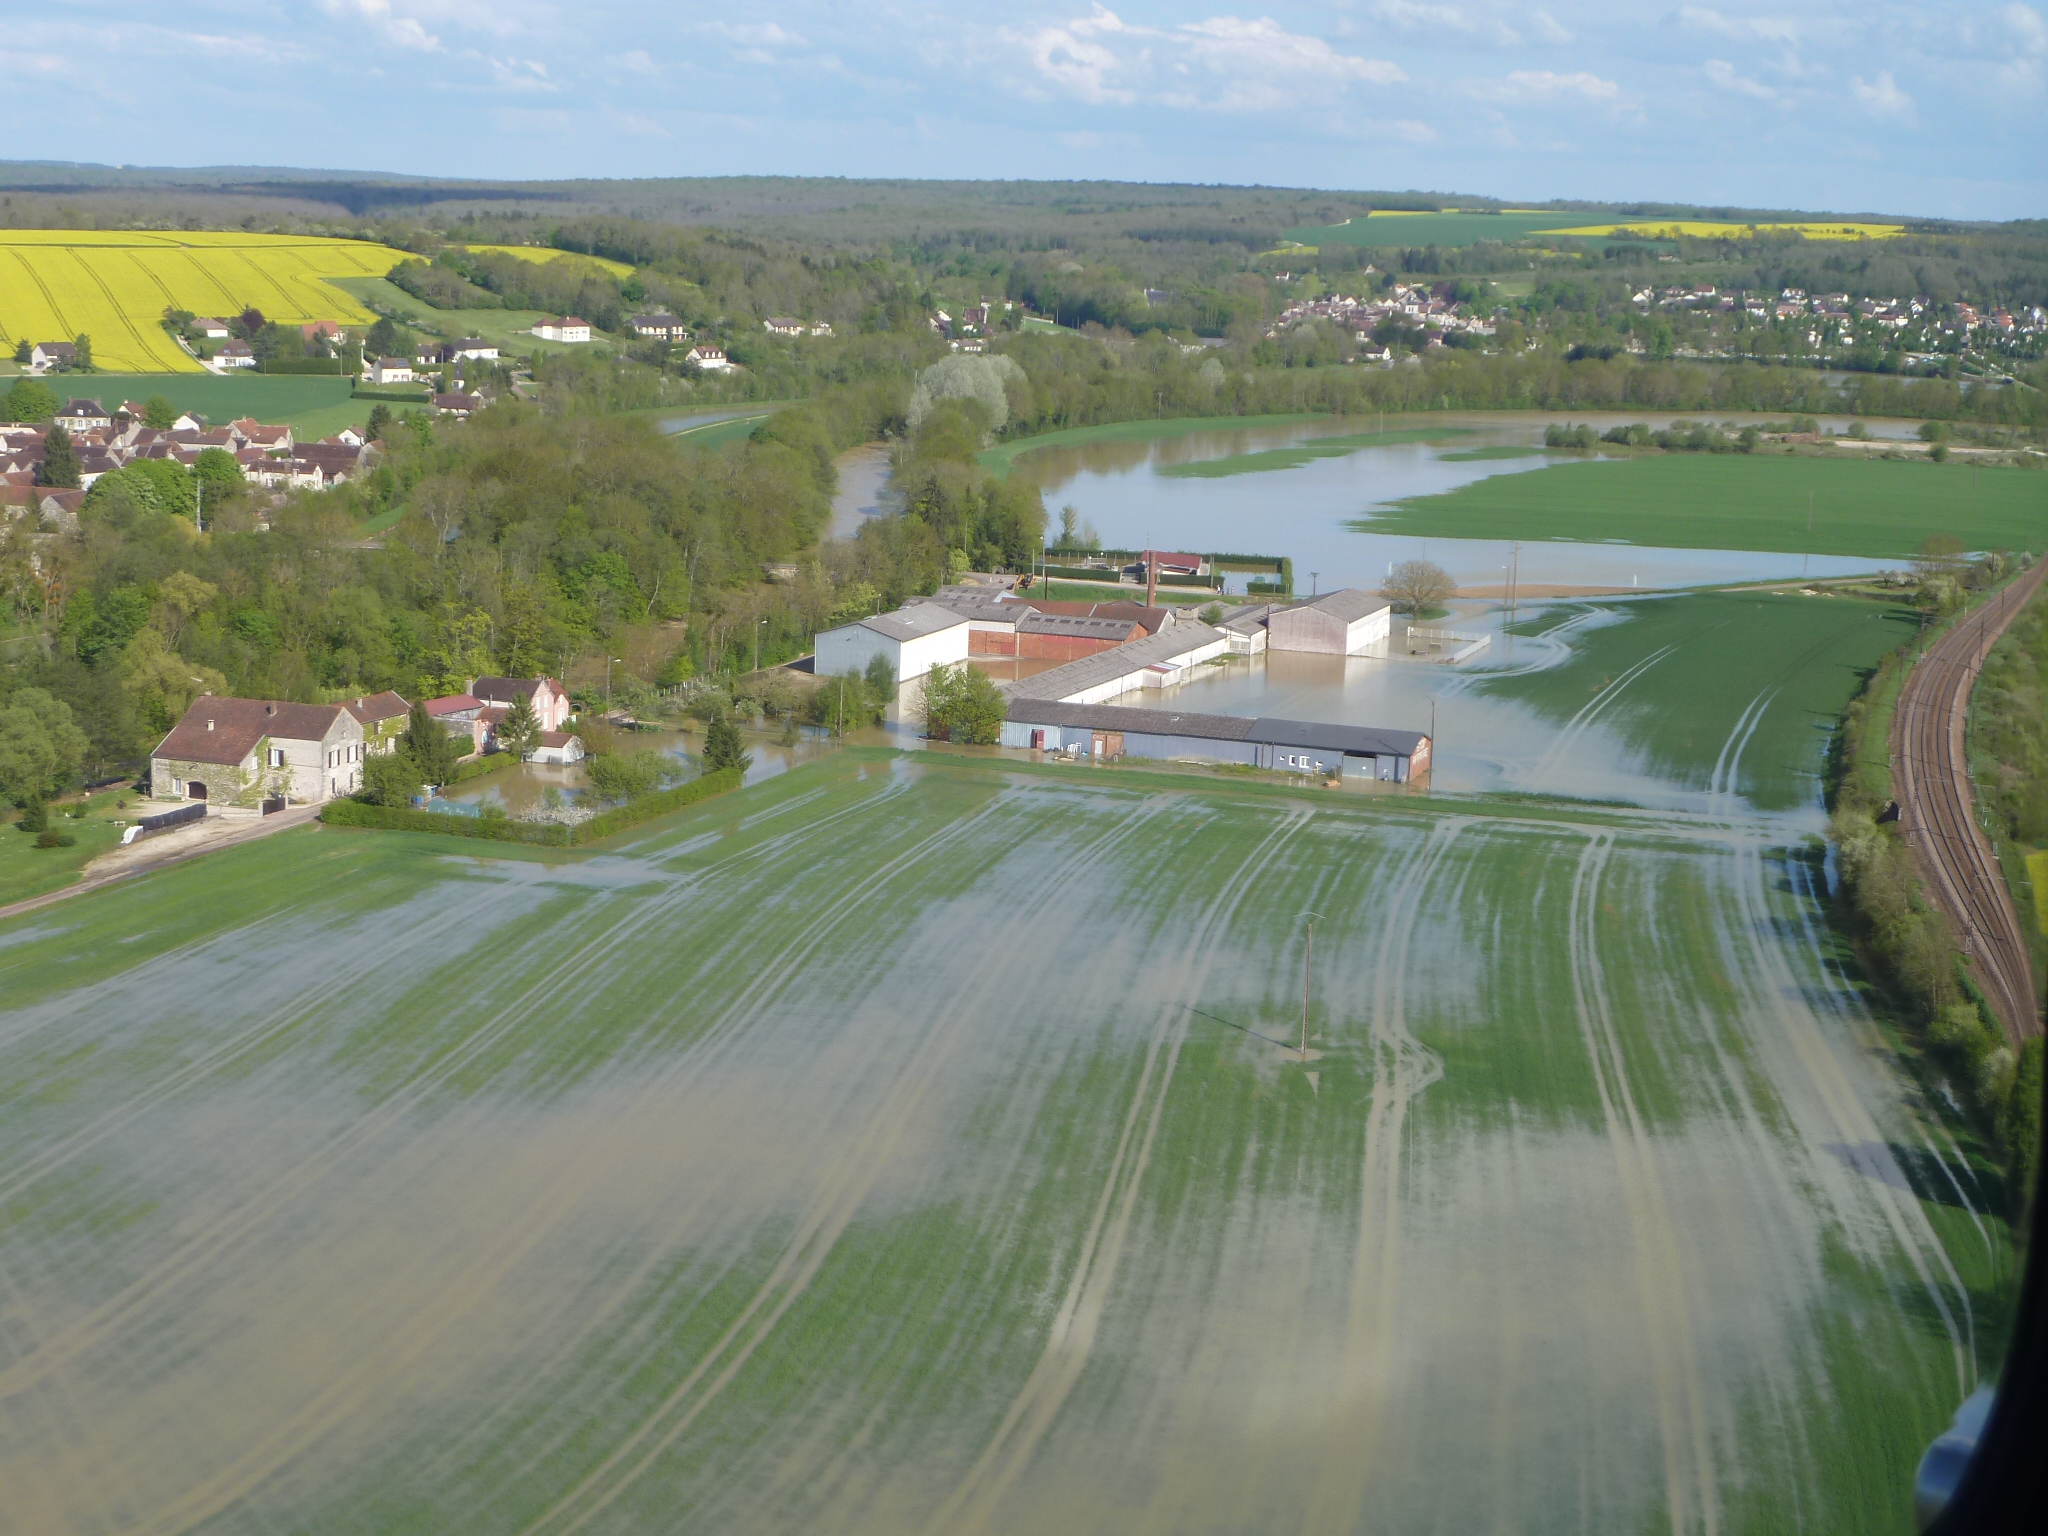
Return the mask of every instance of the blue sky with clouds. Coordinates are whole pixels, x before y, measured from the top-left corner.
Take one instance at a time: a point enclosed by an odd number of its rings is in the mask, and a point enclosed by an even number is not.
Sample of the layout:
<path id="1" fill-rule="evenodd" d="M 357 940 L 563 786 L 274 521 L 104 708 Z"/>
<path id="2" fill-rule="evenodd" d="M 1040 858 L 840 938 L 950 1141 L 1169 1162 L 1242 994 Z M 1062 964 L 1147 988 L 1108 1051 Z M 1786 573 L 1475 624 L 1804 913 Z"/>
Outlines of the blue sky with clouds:
<path id="1" fill-rule="evenodd" d="M 741 6 L 582 0 L 185 0 L 150 8 L 99 0 L 0 0 L 0 68 L 13 86 L 2 155 L 117 163 L 297 165 L 504 178 L 758 173 L 1123 179 L 1447 190 L 1519 198 L 1647 199 L 1986 218 L 2041 216 L 2048 187 L 2048 18 L 2043 5 L 1814 0 L 1692 5 L 1329 0 L 1321 5 L 990 0 L 758 0 Z"/>

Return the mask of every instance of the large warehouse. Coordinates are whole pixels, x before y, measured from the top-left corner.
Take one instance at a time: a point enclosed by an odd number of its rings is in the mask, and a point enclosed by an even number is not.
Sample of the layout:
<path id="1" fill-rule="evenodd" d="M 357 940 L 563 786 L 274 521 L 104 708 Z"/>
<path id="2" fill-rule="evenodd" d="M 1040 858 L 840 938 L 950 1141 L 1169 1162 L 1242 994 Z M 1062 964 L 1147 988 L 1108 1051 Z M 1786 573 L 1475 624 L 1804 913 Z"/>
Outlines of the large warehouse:
<path id="1" fill-rule="evenodd" d="M 1351 656 L 1366 655 L 1374 645 L 1389 641 L 1391 626 L 1391 608 L 1379 595 L 1357 589 L 1344 589 L 1289 607 L 1273 609 L 1266 617 L 1267 647 L 1275 651 L 1294 651 Z"/>
<path id="2" fill-rule="evenodd" d="M 1406 783 L 1428 772 L 1432 746 L 1428 735 L 1412 731 L 1021 698 L 1012 695 L 1000 741 L 1004 747 L 1069 752 L 1107 759 L 1129 757 L 1244 765 L 1287 772 Z"/>

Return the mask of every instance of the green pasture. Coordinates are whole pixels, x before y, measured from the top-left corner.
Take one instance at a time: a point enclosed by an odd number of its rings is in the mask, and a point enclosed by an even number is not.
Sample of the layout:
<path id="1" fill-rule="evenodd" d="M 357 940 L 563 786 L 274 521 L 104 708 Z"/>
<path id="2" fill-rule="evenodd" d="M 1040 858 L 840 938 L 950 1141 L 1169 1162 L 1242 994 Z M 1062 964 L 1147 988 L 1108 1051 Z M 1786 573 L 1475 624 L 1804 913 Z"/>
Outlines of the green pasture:
<path id="1" fill-rule="evenodd" d="M 0 1483 L 40 1529 L 623 1532 L 1570 1529 L 1909 1532 L 1912 1457 L 1998 1357 L 2013 1253 L 1977 1149 L 1900 1078 L 1815 896 L 1815 861 L 1678 818 L 1477 800 L 1371 799 L 1144 771 L 853 748 L 579 854 L 318 827 L 286 832 L 0 925 L 0 1256 L 13 1320 L 0 1359 Z M 1318 912 L 1306 1063 L 1299 1058 L 1304 908 Z"/>
<path id="2" fill-rule="evenodd" d="M 1166 466 L 1159 471 L 1161 475 L 1179 478 L 1219 478 L 1293 468 L 1324 458 L 1342 457 L 1364 449 L 1422 442 L 1437 442 L 1471 434 L 1473 428 L 1428 427 L 1367 431 L 1335 436 L 1314 438 L 1284 447 Z"/>
<path id="3" fill-rule="evenodd" d="M 1485 478 L 1442 494 L 1413 498 L 1373 512 L 1352 526 L 1362 531 L 1435 537 L 1628 543 L 1662 547 L 1801 552 L 1906 561 L 1929 536 L 1952 535 L 1970 549 L 2041 549 L 2048 544 L 2048 473 L 1916 460 L 1835 459 L 1797 455 L 1673 453 L 1622 459 L 1572 460 L 1529 472 Z"/>
<path id="4" fill-rule="evenodd" d="M 324 437 L 346 425 L 358 425 L 368 417 L 369 403 L 351 401 L 352 379 L 309 375 L 264 375 L 246 371 L 230 375 L 199 373 L 153 374 L 80 374 L 56 376 L 46 381 L 63 398 L 95 398 L 109 411 L 130 398 L 138 403 L 160 394 L 179 410 L 201 415 L 216 426 L 243 417 L 292 426 L 301 436 Z"/>
<path id="5" fill-rule="evenodd" d="M 107 791 L 84 799 L 88 815 L 77 819 L 63 813 L 76 801 L 49 806 L 49 827 L 76 839 L 71 847 L 37 848 L 34 836 L 21 831 L 15 816 L 0 826 L 0 906 L 38 896 L 74 883 L 89 860 L 119 843 L 122 828 L 116 821 L 116 801 L 126 799 L 132 807 L 136 799 L 132 792 Z M 121 814 L 131 821 L 138 812 L 133 809 Z"/>
<path id="6" fill-rule="evenodd" d="M 1507 445 L 1491 445 L 1478 448 L 1461 450 L 1439 455 L 1439 462 L 1486 462 L 1542 456 L 1546 452 L 1543 448 Z"/>
<path id="7" fill-rule="evenodd" d="M 1308 246 L 1347 245 L 1367 247 L 1469 246 L 1486 240 L 1511 241 L 1546 231 L 1586 226 L 1589 217 L 1582 213 L 1507 212 L 1495 213 L 1451 212 L 1379 215 L 1332 226 L 1295 228 L 1285 231 L 1286 238 Z"/>
<path id="8" fill-rule="evenodd" d="M 1022 456 L 1044 449 L 1084 446 L 1103 442 L 1137 442 L 1172 439 L 1199 433 L 1291 425 L 1330 418 L 1315 413 L 1125 421 L 1065 429 L 1004 441 L 978 455 L 978 462 L 999 476 L 1007 477 Z"/>
<path id="9" fill-rule="evenodd" d="M 497 343 L 506 353 L 521 356 L 583 350 L 583 345 L 546 341 L 531 334 L 531 327 L 548 316 L 542 312 L 506 309 L 436 309 L 382 277 L 328 280 L 377 311 L 393 313 L 414 329 L 450 340 L 473 337 Z"/>
<path id="10" fill-rule="evenodd" d="M 1568 773 L 1572 762 L 1608 752 L 1614 739 L 1643 756 L 1652 772 L 1671 782 L 1744 800 L 1766 810 L 1815 805 L 1830 731 L 1879 659 L 1917 634 L 1920 616 L 1902 605 L 1836 595 L 1707 592 L 1622 601 L 1597 599 L 1554 605 L 1525 630 L 1538 645 L 1569 627 L 1569 656 L 1559 664 L 1516 673 L 1515 638 L 1497 641 L 1506 674 L 1479 678 L 1475 685 L 1485 696 L 1527 702 L 1560 728 L 1548 750 L 1559 773 Z"/>

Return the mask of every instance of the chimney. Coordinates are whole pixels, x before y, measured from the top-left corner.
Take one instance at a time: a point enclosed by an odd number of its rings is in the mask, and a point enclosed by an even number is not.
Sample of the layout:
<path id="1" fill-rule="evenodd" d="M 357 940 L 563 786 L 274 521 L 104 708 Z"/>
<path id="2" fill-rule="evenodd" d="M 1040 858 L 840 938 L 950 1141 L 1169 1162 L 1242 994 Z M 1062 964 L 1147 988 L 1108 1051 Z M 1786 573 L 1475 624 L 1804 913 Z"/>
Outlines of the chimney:
<path id="1" fill-rule="evenodd" d="M 212 731 L 215 727 L 215 723 L 213 718 L 208 718 L 206 722 L 206 727 L 208 731 Z"/>
<path id="2" fill-rule="evenodd" d="M 270 702 L 265 704 L 265 712 L 266 716 L 274 716 L 276 711 L 276 706 L 274 702 Z"/>

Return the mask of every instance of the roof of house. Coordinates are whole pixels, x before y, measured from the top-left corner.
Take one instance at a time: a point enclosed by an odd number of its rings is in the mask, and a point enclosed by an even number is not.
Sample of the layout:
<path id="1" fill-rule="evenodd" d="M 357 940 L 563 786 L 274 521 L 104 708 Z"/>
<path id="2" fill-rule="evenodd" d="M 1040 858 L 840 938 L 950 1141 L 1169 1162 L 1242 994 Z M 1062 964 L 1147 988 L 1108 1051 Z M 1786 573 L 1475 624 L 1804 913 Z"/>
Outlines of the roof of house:
<path id="1" fill-rule="evenodd" d="M 509 704 L 521 698 L 531 699 L 543 683 L 553 686 L 558 693 L 563 690 L 549 677 L 523 678 L 485 676 L 476 678 L 471 685 L 471 693 L 477 698 L 487 702 Z"/>
<path id="2" fill-rule="evenodd" d="M 382 357 L 377 360 L 376 367 L 395 369 L 412 367 L 412 360 L 396 357 Z"/>
<path id="3" fill-rule="evenodd" d="M 509 707 L 492 705 L 482 708 L 478 713 L 478 719 L 488 727 L 494 728 L 503 723 L 510 714 Z"/>
<path id="4" fill-rule="evenodd" d="M 238 765 L 266 738 L 314 741 L 323 740 L 343 710 L 341 706 L 234 698 L 207 694 L 199 697 L 151 754 L 156 758 Z"/>
<path id="5" fill-rule="evenodd" d="M 1389 607 L 1387 601 L 1376 593 L 1360 589 L 1342 589 L 1294 605 L 1293 609 L 1283 609 L 1276 612 L 1298 611 L 1312 609 L 1347 623 L 1355 622 Z"/>
<path id="6" fill-rule="evenodd" d="M 1086 705 L 1012 696 L 1005 717 L 1018 723 L 1256 743 L 1286 748 L 1318 750 L 1360 756 L 1412 756 L 1427 736 L 1420 732 L 1260 717 L 1256 718 L 1172 711 L 1107 704 Z"/>
<path id="7" fill-rule="evenodd" d="M 73 343 L 52 341 L 35 344 L 35 350 L 58 355 L 75 355 L 75 347 Z"/>
<path id="8" fill-rule="evenodd" d="M 1170 663 L 1187 654 L 1224 639 L 1222 631 L 1196 621 L 1184 620 L 1157 634 L 1084 657 L 1006 686 L 1014 697 L 1057 700 L 1154 666 Z"/>
<path id="9" fill-rule="evenodd" d="M 77 417 L 106 418 L 110 415 L 97 399 L 75 398 L 67 402 L 57 415 Z"/>
<path id="10" fill-rule="evenodd" d="M 389 690 L 346 701 L 344 706 L 360 722 L 367 725 L 386 719 L 410 714 L 410 707 L 404 699 L 394 692 Z"/>
<path id="11" fill-rule="evenodd" d="M 915 640 L 968 622 L 967 616 L 948 606 L 930 602 L 921 602 L 900 610 L 860 620 L 859 624 L 897 641 Z"/>
<path id="12" fill-rule="evenodd" d="M 247 344 L 239 340 L 230 340 L 221 349 L 221 355 L 236 356 L 252 355 Z"/>
<path id="13" fill-rule="evenodd" d="M 428 714 L 436 717 L 478 711 L 482 708 L 482 701 L 470 694 L 459 695 L 443 696 L 426 700 L 424 706 Z"/>
<path id="14" fill-rule="evenodd" d="M 579 740 L 574 733 L 554 731 L 542 731 L 538 738 L 541 747 L 559 749 Z"/>
<path id="15" fill-rule="evenodd" d="M 1034 598 L 1005 597 L 1004 601 L 1023 603 L 1043 614 L 1060 614 L 1080 617 L 1130 619 L 1142 625 L 1149 634 L 1155 634 L 1171 620 L 1171 611 L 1163 606 L 1147 606 L 1139 602 L 1123 600 L 1096 603 L 1042 600 Z"/>

